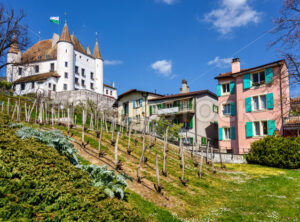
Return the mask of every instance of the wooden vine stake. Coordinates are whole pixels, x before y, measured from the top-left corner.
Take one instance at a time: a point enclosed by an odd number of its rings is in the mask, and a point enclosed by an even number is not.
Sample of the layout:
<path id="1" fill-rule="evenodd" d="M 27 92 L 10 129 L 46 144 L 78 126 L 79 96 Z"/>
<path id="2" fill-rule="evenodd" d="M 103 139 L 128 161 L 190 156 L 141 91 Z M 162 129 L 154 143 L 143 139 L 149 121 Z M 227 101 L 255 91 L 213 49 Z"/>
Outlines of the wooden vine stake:
<path id="1" fill-rule="evenodd" d="M 119 133 L 118 131 L 115 145 L 115 162 L 116 168 L 117 170 L 121 170 L 122 169 L 122 165 L 121 160 L 118 160 L 118 145 L 119 135 L 120 131 Z"/>
<path id="2" fill-rule="evenodd" d="M 226 168 L 225 164 L 223 164 L 221 150 L 221 148 L 219 148 L 219 156 L 220 160 L 221 168 L 222 169 Z"/>
<path id="3" fill-rule="evenodd" d="M 184 171 L 185 167 L 184 162 L 184 151 L 182 151 L 181 156 L 181 162 L 182 174 L 183 175 L 179 178 L 181 182 L 185 187 L 187 182 L 184 178 Z"/>
<path id="4" fill-rule="evenodd" d="M 164 148 L 163 153 L 163 167 L 162 174 L 166 177 L 167 177 L 166 164 L 166 152 L 168 140 L 168 135 L 169 127 L 167 127 L 165 134 Z"/>
<path id="5" fill-rule="evenodd" d="M 9 113 L 10 103 L 10 98 L 8 98 L 7 107 L 7 115 L 11 114 Z"/>
<path id="6" fill-rule="evenodd" d="M 212 172 L 215 173 L 216 173 L 216 170 L 214 166 L 214 162 L 213 158 L 214 160 L 213 153 L 213 148 L 210 144 L 211 152 L 211 164 Z M 208 142 L 209 144 L 209 141 Z"/>
<path id="7" fill-rule="evenodd" d="M 203 149 L 201 149 L 201 153 L 200 164 L 199 173 L 198 174 L 199 178 L 202 178 L 203 176 L 202 169 L 203 171 L 203 164 L 204 154 Z"/>
<path id="8" fill-rule="evenodd" d="M 132 125 L 133 124 L 130 124 L 129 129 L 129 131 L 128 144 L 127 151 L 128 155 L 130 155 L 132 151 L 130 148 L 131 137 Z"/>
<path id="9" fill-rule="evenodd" d="M 35 99 L 30 111 L 28 117 L 28 121 L 26 122 L 30 122 L 31 116 L 31 115 L 36 104 L 36 99 Z"/>
<path id="10" fill-rule="evenodd" d="M 154 186 L 155 190 L 159 193 L 163 193 L 162 192 L 163 187 L 160 185 L 159 175 L 158 160 L 157 154 L 156 152 L 155 156 L 156 172 L 157 184 L 154 184 Z"/>
<path id="11" fill-rule="evenodd" d="M 145 133 L 143 133 L 143 142 L 142 153 L 140 158 L 139 163 L 137 170 L 137 175 L 138 183 L 141 183 L 143 178 L 145 178 L 140 176 L 140 172 L 141 164 L 144 158 L 145 147 L 144 143 L 145 145 Z"/>
<path id="12" fill-rule="evenodd" d="M 2 106 L 1 111 L 3 114 L 4 108 L 4 102 L 2 102 L 1 104 Z"/>
<path id="13" fill-rule="evenodd" d="M 52 125 L 52 129 L 54 129 L 54 108 L 52 105 L 51 112 L 51 119 Z"/>
<path id="14" fill-rule="evenodd" d="M 180 137 L 179 148 L 179 160 L 181 160 L 181 154 L 183 149 L 182 144 L 183 146 L 182 141 L 182 137 Z"/>
<path id="15" fill-rule="evenodd" d="M 103 127 L 104 123 L 102 120 L 101 123 L 100 134 L 98 142 L 98 147 L 99 157 L 102 157 L 106 154 L 102 151 L 101 150 L 101 144 L 103 133 Z M 104 120 L 104 115 L 103 118 Z"/>
<path id="16" fill-rule="evenodd" d="M 69 136 L 70 130 L 70 111 L 68 107 L 67 110 L 67 119 L 68 117 L 67 122 L 68 134 Z"/>
<path id="17" fill-rule="evenodd" d="M 83 108 L 82 113 L 82 145 L 84 145 L 84 135 L 85 121 L 85 113 Z"/>

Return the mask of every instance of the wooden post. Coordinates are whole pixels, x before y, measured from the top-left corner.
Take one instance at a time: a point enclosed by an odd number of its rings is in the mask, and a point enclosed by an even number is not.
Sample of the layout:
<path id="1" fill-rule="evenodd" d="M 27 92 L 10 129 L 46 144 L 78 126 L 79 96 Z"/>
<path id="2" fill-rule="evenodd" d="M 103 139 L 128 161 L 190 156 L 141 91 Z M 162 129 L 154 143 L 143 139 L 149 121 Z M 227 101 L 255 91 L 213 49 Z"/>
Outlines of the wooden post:
<path id="1" fill-rule="evenodd" d="M 213 173 L 216 173 L 216 171 L 214 167 L 214 161 L 213 152 L 213 148 L 210 144 L 211 152 L 211 165 Z M 209 144 L 209 141 L 208 142 Z"/>
<path id="2" fill-rule="evenodd" d="M 31 115 L 36 104 L 36 99 L 35 99 L 32 107 L 28 116 L 28 123 L 29 121 L 30 123 Z"/>
<path id="3" fill-rule="evenodd" d="M 200 163 L 199 176 L 198 174 L 199 178 L 202 178 L 203 174 L 202 175 L 203 161 L 204 156 L 202 155 L 204 155 L 203 150 L 202 148 L 201 151 L 201 156 Z"/>
<path id="4" fill-rule="evenodd" d="M 104 125 L 103 121 L 101 121 L 101 125 L 100 134 L 98 142 L 98 149 L 100 155 L 101 149 L 101 142 L 103 134 L 103 123 Z"/>
<path id="5" fill-rule="evenodd" d="M 51 117 L 52 125 L 52 129 L 54 129 L 54 115 L 53 117 L 54 113 L 54 109 L 52 105 L 51 112 Z"/>
<path id="6" fill-rule="evenodd" d="M 1 111 L 3 114 L 4 108 L 4 100 L 2 103 L 2 107 Z"/>
<path id="7" fill-rule="evenodd" d="M 77 123 L 77 115 L 75 113 L 75 122 L 74 124 L 76 127 Z"/>
<path id="8" fill-rule="evenodd" d="M 145 136 L 143 133 L 143 142 L 142 153 L 140 158 L 139 163 L 137 170 L 137 174 L 138 182 L 141 183 L 142 178 L 140 176 L 140 172 L 141 164 L 144 159 L 145 145 L 144 147 L 145 140 Z"/>
<path id="9" fill-rule="evenodd" d="M 13 105 L 14 109 L 13 107 L 13 112 L 11 118 L 13 121 L 15 112 L 17 105 L 16 103 L 14 107 Z"/>
<path id="10" fill-rule="evenodd" d="M 208 164 L 208 147 L 209 143 L 207 139 L 206 148 L 206 164 Z"/>
<path id="11" fill-rule="evenodd" d="M 225 168 L 225 166 L 222 161 L 221 146 L 219 149 L 219 155 L 220 159 L 221 169 Z"/>
<path id="12" fill-rule="evenodd" d="M 70 132 L 70 111 L 68 107 L 67 109 L 67 119 L 68 117 L 67 121 L 68 133 L 69 135 Z"/>
<path id="13" fill-rule="evenodd" d="M 192 149 L 191 154 L 191 158 L 193 158 L 194 154 L 194 143 L 192 143 Z"/>
<path id="14" fill-rule="evenodd" d="M 91 112 L 90 119 L 90 129 L 93 130 L 93 114 Z"/>
<path id="15" fill-rule="evenodd" d="M 85 113 L 83 108 L 82 113 L 82 145 L 84 145 L 84 134 L 85 120 Z"/>
<path id="16" fill-rule="evenodd" d="M 131 150 L 130 148 L 131 136 L 132 124 L 130 124 L 129 129 L 128 145 L 127 150 L 127 152 L 130 156 Z"/>
<path id="17" fill-rule="evenodd" d="M 168 140 L 168 133 L 169 127 L 167 127 L 165 134 L 164 148 L 163 153 L 163 169 L 162 173 L 165 177 L 167 176 L 166 167 L 166 152 Z"/>
<path id="18" fill-rule="evenodd" d="M 114 151 L 115 157 L 115 164 L 117 167 L 118 163 L 118 145 L 119 135 L 120 131 L 119 133 L 118 131 L 115 145 L 115 153 Z"/>
<path id="19" fill-rule="evenodd" d="M 182 174 L 181 179 L 184 180 L 184 167 L 185 169 L 184 162 L 184 150 L 181 155 L 181 162 L 182 170 Z"/>
<path id="20" fill-rule="evenodd" d="M 179 159 L 181 159 L 181 154 L 183 149 L 182 144 L 183 146 L 182 141 L 182 137 L 180 137 L 179 148 Z"/>
<path id="21" fill-rule="evenodd" d="M 25 120 L 26 122 L 28 117 L 27 116 L 27 105 L 25 101 Z"/>
<path id="22" fill-rule="evenodd" d="M 7 109 L 7 115 L 11 114 L 9 113 L 10 103 L 10 98 L 8 98 Z"/>
<path id="23" fill-rule="evenodd" d="M 158 193 L 162 193 L 161 192 L 163 188 L 160 184 L 159 176 L 159 172 L 158 163 L 157 153 L 155 153 L 155 161 L 156 171 L 157 185 L 154 184 L 154 187 Z"/>

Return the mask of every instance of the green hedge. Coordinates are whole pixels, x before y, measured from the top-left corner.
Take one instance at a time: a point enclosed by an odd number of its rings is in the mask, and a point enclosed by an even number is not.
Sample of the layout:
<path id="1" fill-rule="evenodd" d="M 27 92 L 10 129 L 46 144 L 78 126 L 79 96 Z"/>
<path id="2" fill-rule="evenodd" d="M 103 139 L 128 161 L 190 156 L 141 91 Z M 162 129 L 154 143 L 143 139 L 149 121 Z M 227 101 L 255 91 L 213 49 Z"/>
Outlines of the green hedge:
<path id="1" fill-rule="evenodd" d="M 300 168 L 300 137 L 285 137 L 287 138 L 282 137 L 268 136 L 263 139 L 256 141 L 251 144 L 251 149 L 250 154 L 246 155 L 246 159 L 248 163 L 258 164 L 273 167 L 291 169 L 295 169 Z"/>

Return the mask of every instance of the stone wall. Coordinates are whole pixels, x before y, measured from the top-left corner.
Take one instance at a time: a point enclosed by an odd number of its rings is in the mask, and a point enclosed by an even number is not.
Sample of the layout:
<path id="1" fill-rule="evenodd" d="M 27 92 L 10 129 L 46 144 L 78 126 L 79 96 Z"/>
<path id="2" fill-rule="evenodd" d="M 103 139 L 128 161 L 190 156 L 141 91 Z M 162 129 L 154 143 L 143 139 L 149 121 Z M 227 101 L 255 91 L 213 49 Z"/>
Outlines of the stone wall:
<path id="1" fill-rule="evenodd" d="M 85 103 L 89 100 L 93 101 L 96 105 L 97 103 L 99 107 L 104 108 L 111 108 L 115 102 L 116 100 L 113 98 L 87 90 L 84 89 L 82 90 L 65 91 L 59 92 L 51 92 L 50 98 L 53 99 L 54 103 L 61 104 L 72 104 L 77 105 L 81 103 Z"/>

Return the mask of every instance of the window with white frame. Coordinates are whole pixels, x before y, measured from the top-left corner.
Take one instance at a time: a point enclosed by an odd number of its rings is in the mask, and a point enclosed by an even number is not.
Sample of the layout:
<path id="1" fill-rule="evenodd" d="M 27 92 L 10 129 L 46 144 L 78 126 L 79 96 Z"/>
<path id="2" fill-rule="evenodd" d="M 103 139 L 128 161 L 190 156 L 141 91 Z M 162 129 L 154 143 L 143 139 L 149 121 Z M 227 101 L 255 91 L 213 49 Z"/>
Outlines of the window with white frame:
<path id="1" fill-rule="evenodd" d="M 231 139 L 231 135 L 230 128 L 223 128 L 224 132 L 223 131 L 224 137 L 224 139 L 227 140 Z"/>
<path id="2" fill-rule="evenodd" d="M 38 73 L 39 71 L 39 65 L 35 65 L 35 73 Z"/>
<path id="3" fill-rule="evenodd" d="M 253 124 L 254 136 L 267 136 L 268 134 L 268 125 L 267 121 L 257 121 L 253 122 Z"/>
<path id="4" fill-rule="evenodd" d="M 140 121 L 140 115 L 136 115 L 136 120 L 138 124 Z"/>
<path id="5" fill-rule="evenodd" d="M 231 104 L 229 103 L 227 104 L 223 104 L 223 115 L 230 115 L 231 113 Z"/>
<path id="6" fill-rule="evenodd" d="M 153 105 L 152 108 L 153 109 L 152 112 L 154 114 L 158 113 L 157 112 L 157 106 L 155 105 Z"/>
<path id="7" fill-rule="evenodd" d="M 261 95 L 257 96 L 253 96 L 252 99 L 253 105 L 253 109 L 254 111 L 261 110 L 265 110 L 267 107 L 266 95 Z"/>
<path id="8" fill-rule="evenodd" d="M 64 90 L 67 90 L 67 84 L 64 84 Z"/>
<path id="9" fill-rule="evenodd" d="M 229 83 L 225 83 L 223 84 L 222 85 L 222 94 L 229 94 L 230 92 L 230 84 Z"/>
<path id="10" fill-rule="evenodd" d="M 252 76 L 252 84 L 253 86 L 257 86 L 265 83 L 265 71 L 260 71 L 262 72 L 253 73 Z"/>

